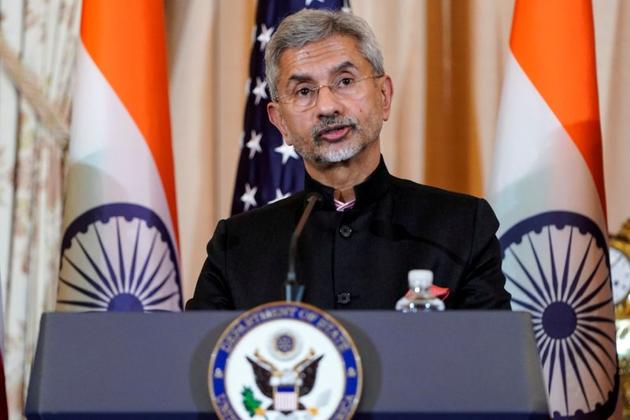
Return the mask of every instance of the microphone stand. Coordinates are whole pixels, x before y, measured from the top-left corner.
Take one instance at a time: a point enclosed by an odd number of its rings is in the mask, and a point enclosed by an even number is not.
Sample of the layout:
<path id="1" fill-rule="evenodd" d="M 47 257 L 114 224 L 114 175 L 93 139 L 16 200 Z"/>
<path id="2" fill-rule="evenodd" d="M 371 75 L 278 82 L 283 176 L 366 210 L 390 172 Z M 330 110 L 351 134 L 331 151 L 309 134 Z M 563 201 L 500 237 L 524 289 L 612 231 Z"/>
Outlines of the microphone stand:
<path id="1" fill-rule="evenodd" d="M 289 249 L 289 253 L 287 279 L 285 283 L 285 299 L 289 302 L 294 301 L 299 302 L 303 299 L 304 291 L 304 285 L 297 280 L 295 266 L 298 240 L 307 221 L 316 203 L 322 199 L 321 195 L 317 193 L 310 193 L 306 199 L 307 204 L 297 225 L 291 237 Z"/>

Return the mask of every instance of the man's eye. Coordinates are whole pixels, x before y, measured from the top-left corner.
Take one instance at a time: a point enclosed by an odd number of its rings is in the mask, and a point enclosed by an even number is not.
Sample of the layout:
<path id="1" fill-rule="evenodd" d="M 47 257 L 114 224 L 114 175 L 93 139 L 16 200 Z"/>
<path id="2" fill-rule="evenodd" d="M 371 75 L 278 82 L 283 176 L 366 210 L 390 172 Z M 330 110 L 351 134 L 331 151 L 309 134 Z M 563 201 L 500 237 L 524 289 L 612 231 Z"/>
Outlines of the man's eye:
<path id="1" fill-rule="evenodd" d="M 312 89 L 307 87 L 304 87 L 299 89 L 295 92 L 295 96 L 299 98 L 300 97 L 306 97 L 312 94 Z"/>
<path id="2" fill-rule="evenodd" d="M 343 77 L 345 78 L 341 78 L 337 83 L 337 86 L 342 88 L 347 87 L 353 84 L 354 83 L 354 79 L 349 77 Z"/>

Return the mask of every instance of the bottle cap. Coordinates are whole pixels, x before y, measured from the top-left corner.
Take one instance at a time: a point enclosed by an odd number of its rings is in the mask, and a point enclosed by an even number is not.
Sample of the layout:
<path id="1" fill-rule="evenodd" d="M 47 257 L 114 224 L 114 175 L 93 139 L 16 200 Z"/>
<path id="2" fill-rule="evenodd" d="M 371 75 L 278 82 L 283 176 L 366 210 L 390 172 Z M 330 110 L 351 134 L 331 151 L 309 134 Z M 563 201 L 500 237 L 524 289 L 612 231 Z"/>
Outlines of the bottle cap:
<path id="1" fill-rule="evenodd" d="M 418 288 L 428 288 L 432 285 L 433 279 L 433 274 L 431 270 L 421 269 L 415 269 L 409 271 L 408 276 L 408 280 L 409 288 L 413 289 Z"/>

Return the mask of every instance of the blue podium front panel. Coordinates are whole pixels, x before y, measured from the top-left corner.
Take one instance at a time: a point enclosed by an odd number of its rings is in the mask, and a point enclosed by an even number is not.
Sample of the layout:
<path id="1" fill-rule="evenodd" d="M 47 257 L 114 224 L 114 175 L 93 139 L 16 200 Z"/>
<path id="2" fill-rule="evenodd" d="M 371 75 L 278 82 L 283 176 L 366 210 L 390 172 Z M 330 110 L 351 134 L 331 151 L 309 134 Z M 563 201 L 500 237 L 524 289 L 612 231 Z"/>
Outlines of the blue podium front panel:
<path id="1" fill-rule="evenodd" d="M 331 311 L 332 315 L 344 325 L 352 336 L 361 355 L 364 374 L 364 389 L 356 418 L 450 418 L 454 419 L 489 418 L 549 418 L 541 371 L 528 314 L 515 312 L 458 311 L 412 315 L 386 311 Z M 208 390 L 208 369 L 212 348 L 221 333 L 238 312 L 193 312 L 176 314 L 108 313 L 50 313 L 43 316 L 38 347 L 30 382 L 26 411 L 28 419 L 109 419 L 113 418 L 182 419 L 214 418 Z"/>

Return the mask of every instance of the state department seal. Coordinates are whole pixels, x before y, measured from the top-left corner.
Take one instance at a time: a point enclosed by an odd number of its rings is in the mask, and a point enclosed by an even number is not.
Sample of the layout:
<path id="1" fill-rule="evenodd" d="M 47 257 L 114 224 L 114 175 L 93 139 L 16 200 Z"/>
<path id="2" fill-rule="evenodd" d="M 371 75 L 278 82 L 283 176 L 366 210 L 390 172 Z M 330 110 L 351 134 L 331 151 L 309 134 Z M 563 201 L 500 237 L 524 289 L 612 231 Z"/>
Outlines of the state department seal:
<path id="1" fill-rule="evenodd" d="M 284 418 L 339 419 L 351 418 L 358 405 L 362 387 L 362 369 L 359 355 L 352 339 L 340 323 L 321 310 L 307 304 L 291 302 L 275 302 L 259 306 L 242 314 L 225 329 L 212 352 L 209 369 L 209 385 L 212 404 L 218 416 L 223 419 L 263 418 L 270 420 Z"/>

